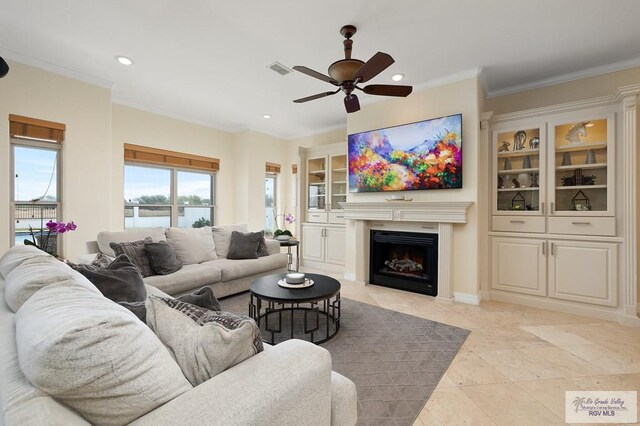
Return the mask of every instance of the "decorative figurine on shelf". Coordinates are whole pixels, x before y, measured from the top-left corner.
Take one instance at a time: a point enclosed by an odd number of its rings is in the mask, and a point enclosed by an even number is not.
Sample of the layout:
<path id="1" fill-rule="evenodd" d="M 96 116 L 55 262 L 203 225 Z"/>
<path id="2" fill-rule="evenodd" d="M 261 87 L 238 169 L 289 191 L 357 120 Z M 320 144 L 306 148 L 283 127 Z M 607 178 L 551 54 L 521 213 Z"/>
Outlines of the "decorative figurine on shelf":
<path id="1" fill-rule="evenodd" d="M 539 187 L 539 177 L 538 173 L 532 173 L 532 182 L 531 186 L 536 188 Z"/>
<path id="2" fill-rule="evenodd" d="M 591 206 L 589 197 L 580 189 L 572 199 L 572 210 L 577 211 L 591 211 Z"/>
<path id="3" fill-rule="evenodd" d="M 523 195 L 518 191 L 511 201 L 511 210 L 517 210 L 522 211 L 526 210 L 526 201 Z"/>
<path id="4" fill-rule="evenodd" d="M 591 123 L 590 121 L 585 121 L 583 122 L 577 123 L 572 126 L 566 134 L 565 139 L 568 143 L 570 145 L 574 146 L 578 145 L 582 145 L 585 143 L 580 139 L 588 136 L 587 127 L 590 127 Z"/>
<path id="5" fill-rule="evenodd" d="M 596 176 L 594 175 L 591 175 L 587 176 L 583 176 L 582 179 L 582 185 L 594 185 L 595 183 Z"/>
<path id="6" fill-rule="evenodd" d="M 538 137 L 532 137 L 529 141 L 529 148 L 532 149 L 538 149 L 540 144 L 540 138 Z"/>
<path id="7" fill-rule="evenodd" d="M 498 176 L 498 187 L 499 189 L 503 189 L 504 187 L 504 180 L 502 176 Z"/>
<path id="8" fill-rule="evenodd" d="M 528 169 L 532 168 L 532 166 L 531 157 L 528 155 L 524 157 L 522 169 Z"/>
<path id="9" fill-rule="evenodd" d="M 510 143 L 507 141 L 503 141 L 500 147 L 498 148 L 498 152 L 505 152 L 509 151 L 509 149 Z"/>
<path id="10" fill-rule="evenodd" d="M 520 173 L 517 178 L 518 181 L 520 185 L 520 187 L 525 187 L 530 186 L 531 183 L 530 178 L 530 174 L 526 173 Z"/>
<path id="11" fill-rule="evenodd" d="M 569 152 L 565 152 L 564 154 L 563 152 L 562 166 L 568 166 L 572 165 L 571 158 L 571 156 Z"/>
<path id="12" fill-rule="evenodd" d="M 594 149 L 590 149 L 587 153 L 586 159 L 585 162 L 587 164 L 595 164 L 597 163 L 595 150 Z"/>
<path id="13" fill-rule="evenodd" d="M 561 178 L 563 187 L 564 186 L 575 186 L 575 177 L 573 176 L 567 176 Z"/>
<path id="14" fill-rule="evenodd" d="M 574 170 L 574 184 L 577 185 L 582 185 L 583 183 L 583 172 L 581 168 L 579 168 Z"/>
<path id="15" fill-rule="evenodd" d="M 520 188 L 521 186 L 519 181 L 515 178 L 513 178 L 512 180 L 513 186 L 512 184 L 511 188 Z"/>
<path id="16" fill-rule="evenodd" d="M 526 135 L 526 131 L 522 130 L 518 130 L 514 135 L 514 145 L 513 149 L 514 151 L 519 150 L 521 150 L 525 148 Z"/>
<path id="17" fill-rule="evenodd" d="M 512 165 L 510 159 L 505 157 L 503 165 L 503 170 L 510 170 L 512 169 Z"/>

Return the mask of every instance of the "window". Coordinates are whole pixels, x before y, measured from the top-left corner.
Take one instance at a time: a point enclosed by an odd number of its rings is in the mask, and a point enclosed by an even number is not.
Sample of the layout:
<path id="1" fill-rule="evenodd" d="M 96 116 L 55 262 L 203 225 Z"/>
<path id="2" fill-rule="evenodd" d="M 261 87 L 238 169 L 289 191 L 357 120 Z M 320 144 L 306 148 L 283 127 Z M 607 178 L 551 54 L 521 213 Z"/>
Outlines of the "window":
<path id="1" fill-rule="evenodd" d="M 266 234 L 271 235 L 276 230 L 277 226 L 275 222 L 276 206 L 276 199 L 277 175 L 274 173 L 267 173 L 265 179 L 265 221 L 264 228 Z"/>
<path id="2" fill-rule="evenodd" d="M 196 227 L 208 226 L 214 224 L 214 173 L 181 170 L 177 168 L 142 166 L 135 164 L 125 164 L 124 172 L 125 218 L 125 228 L 138 228 L 159 226 Z"/>
<path id="3" fill-rule="evenodd" d="M 31 239 L 30 226 L 34 231 L 36 243 L 41 244 L 42 230 L 46 229 L 46 223 L 50 220 L 61 221 L 61 144 L 64 137 L 65 124 L 56 123 L 25 117 L 10 115 L 11 189 L 10 205 L 12 245 L 23 244 L 25 239 Z M 46 250 L 55 254 L 62 254 L 57 251 L 58 239 L 50 239 Z"/>

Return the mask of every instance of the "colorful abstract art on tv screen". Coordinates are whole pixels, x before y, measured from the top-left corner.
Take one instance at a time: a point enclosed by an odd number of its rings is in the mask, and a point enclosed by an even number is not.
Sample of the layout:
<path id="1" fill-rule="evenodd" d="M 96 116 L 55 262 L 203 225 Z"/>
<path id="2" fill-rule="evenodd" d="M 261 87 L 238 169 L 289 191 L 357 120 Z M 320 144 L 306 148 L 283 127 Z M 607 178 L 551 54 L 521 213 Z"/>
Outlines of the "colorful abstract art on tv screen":
<path id="1" fill-rule="evenodd" d="M 373 192 L 462 188 L 462 114 L 457 114 L 408 124 L 348 135 L 349 173 L 349 192 Z"/>

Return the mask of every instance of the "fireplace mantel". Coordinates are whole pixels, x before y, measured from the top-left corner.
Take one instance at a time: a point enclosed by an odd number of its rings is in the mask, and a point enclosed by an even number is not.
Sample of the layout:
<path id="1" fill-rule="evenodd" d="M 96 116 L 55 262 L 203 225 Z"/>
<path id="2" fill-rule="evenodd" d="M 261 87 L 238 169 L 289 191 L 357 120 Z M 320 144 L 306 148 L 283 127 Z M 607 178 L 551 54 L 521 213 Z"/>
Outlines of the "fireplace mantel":
<path id="1" fill-rule="evenodd" d="M 403 201 L 371 202 L 346 202 L 340 203 L 344 210 L 344 218 L 348 220 L 366 220 L 389 221 L 421 222 L 444 223 L 467 223 L 467 211 L 473 202 L 414 202 L 401 200 Z"/>
<path id="2" fill-rule="evenodd" d="M 473 203 L 463 201 L 421 202 L 402 201 L 372 202 L 348 202 L 340 203 L 344 210 L 344 218 L 355 225 L 352 231 L 348 231 L 348 237 L 354 238 L 350 246 L 355 248 L 351 264 L 355 265 L 355 273 L 344 274 L 349 279 L 368 282 L 367 272 L 369 268 L 369 235 L 371 222 L 391 222 L 401 227 L 405 224 L 409 227 L 411 222 L 425 223 L 437 223 L 437 231 L 439 235 L 438 252 L 438 295 L 435 300 L 450 302 L 454 301 L 453 280 L 453 224 L 464 224 L 468 222 L 468 210 Z"/>

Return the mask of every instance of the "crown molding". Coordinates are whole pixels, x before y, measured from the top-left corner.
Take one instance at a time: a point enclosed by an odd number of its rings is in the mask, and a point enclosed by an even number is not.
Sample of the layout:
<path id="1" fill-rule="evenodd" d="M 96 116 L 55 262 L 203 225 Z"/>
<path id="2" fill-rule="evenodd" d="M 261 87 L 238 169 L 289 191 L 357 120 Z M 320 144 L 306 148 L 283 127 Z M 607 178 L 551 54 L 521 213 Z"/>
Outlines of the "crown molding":
<path id="1" fill-rule="evenodd" d="M 623 70 L 640 66 L 640 57 L 628 60 L 594 67 L 560 75 L 544 79 L 494 90 L 490 90 L 487 94 L 487 98 L 493 98 L 522 92 L 577 80 Z"/>
<path id="2" fill-rule="evenodd" d="M 424 82 L 419 84 L 413 85 L 414 91 L 421 91 L 426 89 L 438 87 L 474 78 L 482 77 L 481 78 L 482 81 L 483 67 L 475 67 L 470 69 L 455 73 L 447 76 L 434 79 Z"/>
<path id="3" fill-rule="evenodd" d="M 2 56 L 6 59 L 59 75 L 103 88 L 111 90 L 114 84 L 112 81 L 73 70 L 48 62 L 29 56 L 4 48 L 0 47 L 0 56 Z"/>

